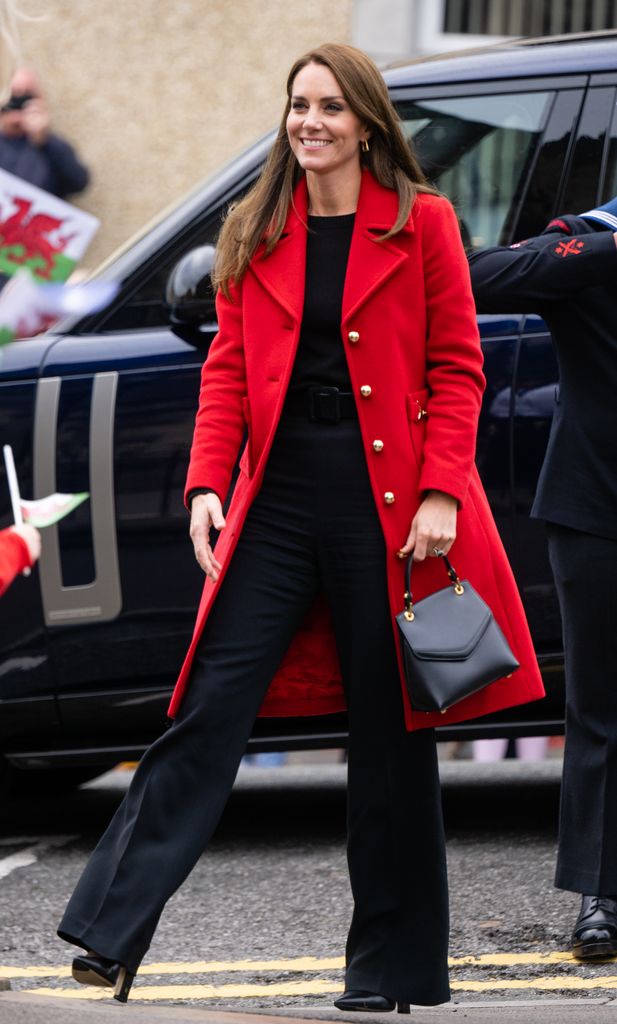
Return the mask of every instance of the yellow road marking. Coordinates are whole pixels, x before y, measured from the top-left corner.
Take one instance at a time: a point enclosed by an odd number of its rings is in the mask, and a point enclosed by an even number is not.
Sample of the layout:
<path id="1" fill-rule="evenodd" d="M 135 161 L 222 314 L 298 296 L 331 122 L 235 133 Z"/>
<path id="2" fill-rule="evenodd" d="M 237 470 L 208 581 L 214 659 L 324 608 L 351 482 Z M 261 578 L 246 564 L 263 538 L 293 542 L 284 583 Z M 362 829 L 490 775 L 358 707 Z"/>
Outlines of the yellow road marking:
<path id="1" fill-rule="evenodd" d="M 343 991 L 340 982 L 314 980 L 310 982 L 288 982 L 269 985 L 264 984 L 182 985 L 145 986 L 137 985 L 134 990 L 134 998 L 146 1000 L 259 998 L 281 996 L 323 995 Z M 617 976 L 589 978 L 565 977 L 476 981 L 452 981 L 451 986 L 454 991 L 482 992 L 516 990 L 584 990 L 617 988 Z M 32 994 L 73 999 L 103 999 L 111 996 L 111 990 L 92 987 L 82 987 L 71 989 L 42 987 L 28 990 Z"/>
<path id="2" fill-rule="evenodd" d="M 449 962 L 450 967 L 465 966 L 504 966 L 553 964 L 567 962 L 580 965 L 580 961 L 575 960 L 570 952 L 553 952 L 551 953 L 523 953 L 505 954 L 495 953 L 475 956 L 471 955 L 459 957 L 450 957 Z"/>
<path id="3" fill-rule="evenodd" d="M 273 960 L 162 962 L 143 965 L 139 972 L 140 976 L 172 974 L 199 974 L 266 971 L 296 971 L 300 972 L 338 970 L 344 969 L 344 957 L 319 958 L 315 957 L 302 957 Z M 490 967 L 526 966 L 565 963 L 583 966 L 567 952 L 543 953 L 486 954 L 476 956 L 450 957 L 449 967 L 471 966 Z M 0 966 L 0 978 L 70 977 L 71 971 L 69 966 L 36 966 L 22 967 Z"/>
<path id="4" fill-rule="evenodd" d="M 315 980 L 311 982 L 289 982 L 272 985 L 241 984 L 201 985 L 136 986 L 133 991 L 135 998 L 148 1000 L 165 999 L 178 999 L 255 998 L 267 996 L 287 996 L 318 995 L 344 991 L 342 983 Z M 80 987 L 81 990 L 53 988 L 36 988 L 27 990 L 32 994 L 73 998 L 101 999 L 111 996 L 111 989 L 92 988 Z"/>
<path id="5" fill-rule="evenodd" d="M 546 990 L 563 990 L 576 989 L 580 990 L 617 988 L 617 976 L 611 976 L 588 978 L 582 978 L 570 975 L 559 977 L 546 977 L 542 978 L 481 981 L 451 981 L 451 988 L 460 991 L 485 991 L 523 989 Z"/>
<path id="6" fill-rule="evenodd" d="M 48 977 L 71 977 L 71 967 L 47 967 L 43 966 L 17 967 L 2 966 L 0 969 L 0 978 L 25 978 Z"/>

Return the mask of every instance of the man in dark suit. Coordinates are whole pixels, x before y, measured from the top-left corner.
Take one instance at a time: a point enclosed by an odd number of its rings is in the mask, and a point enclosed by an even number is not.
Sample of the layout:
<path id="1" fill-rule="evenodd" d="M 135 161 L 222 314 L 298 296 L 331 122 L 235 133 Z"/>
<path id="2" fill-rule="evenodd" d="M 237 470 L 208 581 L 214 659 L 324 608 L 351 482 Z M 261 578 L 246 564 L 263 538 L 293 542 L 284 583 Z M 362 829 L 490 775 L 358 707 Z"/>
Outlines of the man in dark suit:
<path id="1" fill-rule="evenodd" d="M 547 523 L 550 560 L 559 597 L 564 635 L 566 687 L 566 734 L 556 887 L 583 894 L 581 910 L 572 935 L 573 954 L 580 959 L 617 955 L 617 197 L 605 205 L 578 216 L 564 216 L 552 221 L 541 235 L 507 247 L 497 247 L 473 254 L 469 261 L 478 312 L 536 312 L 544 318 L 551 330 L 559 365 L 559 385 L 549 441 L 531 514 Z"/>

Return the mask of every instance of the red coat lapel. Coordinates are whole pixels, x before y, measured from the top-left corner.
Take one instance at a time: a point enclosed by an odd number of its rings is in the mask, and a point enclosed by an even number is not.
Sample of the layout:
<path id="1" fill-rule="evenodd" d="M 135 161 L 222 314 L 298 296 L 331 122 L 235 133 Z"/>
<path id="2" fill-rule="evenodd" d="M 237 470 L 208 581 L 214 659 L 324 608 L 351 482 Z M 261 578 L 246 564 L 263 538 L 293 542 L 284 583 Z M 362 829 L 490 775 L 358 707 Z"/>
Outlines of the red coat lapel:
<path id="1" fill-rule="evenodd" d="M 383 242 L 377 240 L 379 235 L 387 231 L 395 221 L 398 210 L 398 197 L 395 191 L 380 185 L 368 171 L 364 170 L 349 256 L 343 300 L 343 324 L 387 280 L 408 257 L 406 252 L 398 246 L 396 238 Z M 293 205 L 289 212 L 283 235 L 270 256 L 264 256 L 265 244 L 260 245 L 250 265 L 250 269 L 266 291 L 299 323 L 302 317 L 304 298 L 306 247 L 307 194 L 306 179 L 302 178 L 295 190 Z M 413 232 L 413 221 L 411 217 L 403 232 Z"/>
<path id="2" fill-rule="evenodd" d="M 261 244 L 250 264 L 249 268 L 257 278 L 265 290 L 299 323 L 302 319 L 305 284 L 307 199 L 306 180 L 302 178 L 295 190 L 293 204 L 289 211 L 283 234 L 281 238 L 270 255 L 264 255 L 265 243 Z"/>
<path id="3" fill-rule="evenodd" d="M 395 221 L 398 211 L 398 196 L 396 192 L 379 184 L 371 174 L 364 170 L 349 255 L 342 308 L 342 322 L 346 322 L 357 310 L 398 268 L 408 257 L 406 252 L 397 245 L 397 236 L 384 242 L 378 241 L 379 236 L 391 228 Z M 403 231 L 414 231 L 411 218 Z"/>

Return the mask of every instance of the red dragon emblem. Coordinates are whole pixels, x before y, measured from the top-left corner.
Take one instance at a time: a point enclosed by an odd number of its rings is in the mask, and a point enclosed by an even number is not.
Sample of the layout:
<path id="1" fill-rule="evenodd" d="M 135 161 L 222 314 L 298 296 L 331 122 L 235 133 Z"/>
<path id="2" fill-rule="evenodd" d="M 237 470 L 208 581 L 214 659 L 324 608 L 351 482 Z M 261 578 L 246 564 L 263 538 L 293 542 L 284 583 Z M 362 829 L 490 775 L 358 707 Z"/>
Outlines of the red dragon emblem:
<path id="1" fill-rule="evenodd" d="M 16 266 L 28 266 L 38 279 L 50 280 L 54 269 L 56 256 L 63 253 L 73 236 L 56 236 L 56 241 L 52 240 L 50 236 L 61 228 L 65 220 L 42 213 L 31 214 L 33 201 L 17 197 L 11 197 L 17 209 L 3 220 L 0 213 L 0 246 L 5 252 L 5 256 Z"/>

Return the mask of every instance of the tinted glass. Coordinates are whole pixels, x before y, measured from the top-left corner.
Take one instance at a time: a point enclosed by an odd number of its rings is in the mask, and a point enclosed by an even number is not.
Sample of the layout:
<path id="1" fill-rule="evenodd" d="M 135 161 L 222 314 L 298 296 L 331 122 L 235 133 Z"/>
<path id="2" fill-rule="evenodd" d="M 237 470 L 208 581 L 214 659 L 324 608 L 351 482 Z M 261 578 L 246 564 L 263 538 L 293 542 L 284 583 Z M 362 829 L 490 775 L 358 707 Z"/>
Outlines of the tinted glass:
<path id="1" fill-rule="evenodd" d="M 477 248 L 506 243 L 514 209 L 518 207 L 541 136 L 554 94 L 549 92 L 530 92 L 448 98 L 400 102 L 398 109 L 407 137 L 413 140 L 420 160 L 427 176 L 454 204 L 460 219 L 464 240 L 468 247 Z"/>
<path id="2" fill-rule="evenodd" d="M 617 194 L 617 103 L 614 94 L 611 103 L 611 121 L 608 142 L 608 148 L 606 170 L 601 198 L 602 203 L 606 202 Z"/>
<path id="3" fill-rule="evenodd" d="M 102 328 L 106 331 L 121 331 L 154 328 L 169 324 L 169 309 L 165 302 L 167 280 L 174 266 L 187 252 L 199 246 L 216 242 L 224 211 L 220 209 L 204 222 L 195 225 L 192 231 L 180 239 L 156 260 L 156 264 L 145 271 L 141 282 L 137 283 L 131 297 L 105 320 Z"/>
<path id="4" fill-rule="evenodd" d="M 591 89 L 586 96 L 571 163 L 567 185 L 561 205 L 561 213 L 581 213 L 595 205 L 598 199 L 603 157 L 607 132 L 613 112 L 615 91 L 613 87 Z"/>
<path id="5" fill-rule="evenodd" d="M 551 218 L 564 211 L 561 200 L 563 184 L 572 135 L 577 123 L 583 96 L 582 89 L 566 89 L 558 94 L 552 106 L 549 121 L 543 135 L 540 149 L 534 165 L 529 184 L 519 210 L 518 220 L 513 220 L 513 228 L 509 241 L 527 239 L 542 232 Z"/>

